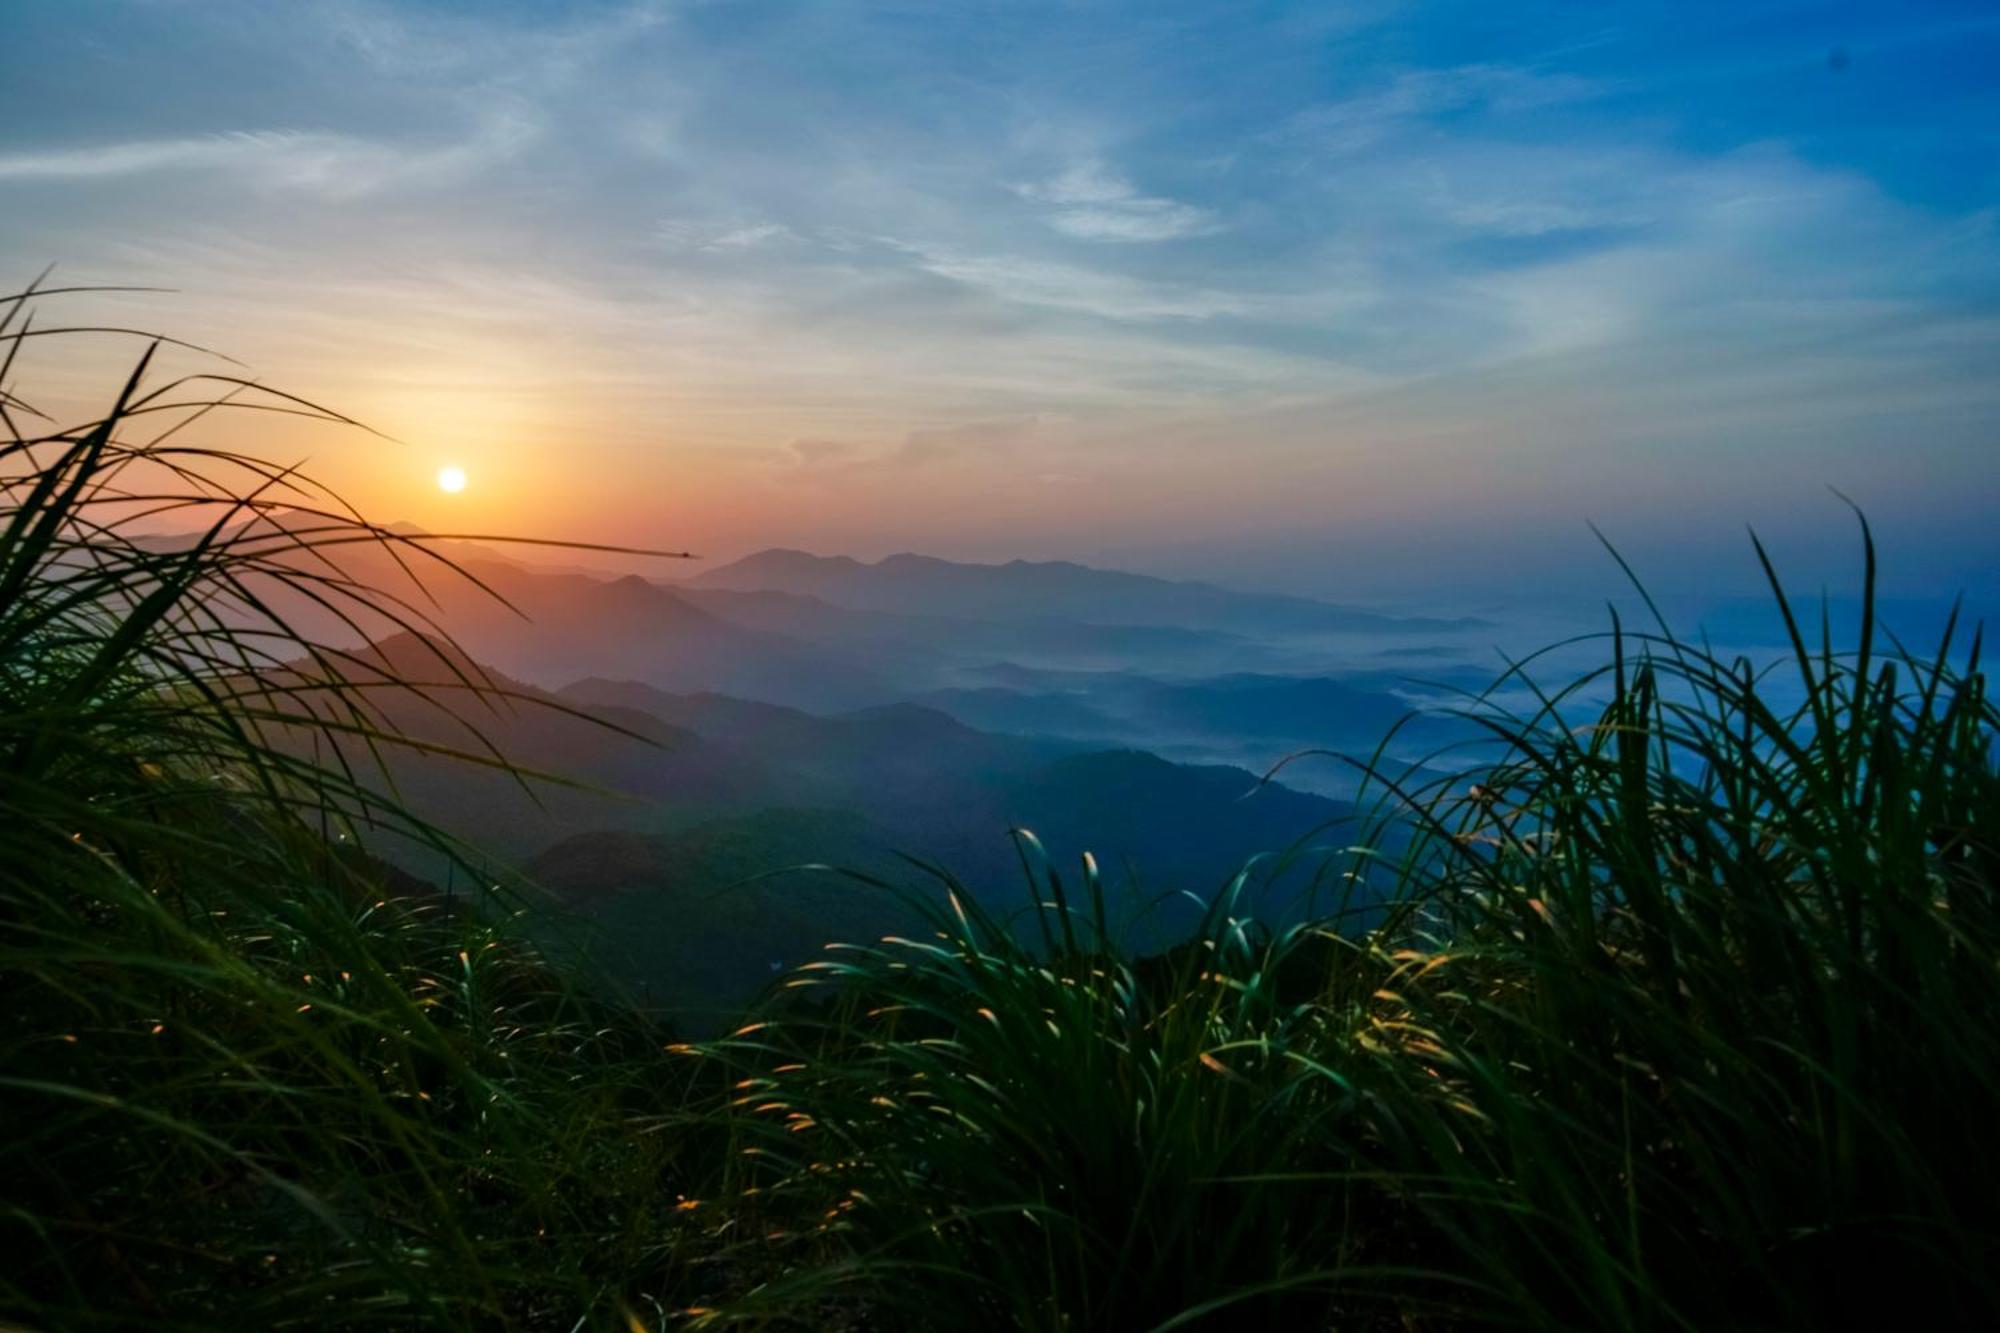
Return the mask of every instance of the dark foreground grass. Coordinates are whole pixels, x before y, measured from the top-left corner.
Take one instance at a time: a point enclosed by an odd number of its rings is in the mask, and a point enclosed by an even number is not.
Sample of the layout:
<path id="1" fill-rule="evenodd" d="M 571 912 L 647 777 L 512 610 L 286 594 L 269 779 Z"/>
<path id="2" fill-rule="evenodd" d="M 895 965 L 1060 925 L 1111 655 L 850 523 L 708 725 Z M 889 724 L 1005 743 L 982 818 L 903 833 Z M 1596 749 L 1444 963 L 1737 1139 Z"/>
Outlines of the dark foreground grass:
<path id="1" fill-rule="evenodd" d="M 624 1318 L 624 1294 L 669 1293 L 678 1131 L 658 1113 L 687 1097 L 688 1072 L 658 1059 L 661 1036 L 634 1013 L 593 1000 L 519 944 L 504 911 L 460 912 L 356 849 L 364 832 L 451 845 L 376 793 L 379 775 L 316 767 L 267 737 L 302 726 L 357 750 L 406 742 L 378 728 L 365 693 L 342 684 L 338 650 L 295 634 L 277 599 L 430 628 L 419 609 L 348 582 L 336 557 L 363 542 L 451 575 L 425 547 L 363 522 L 305 479 L 243 455 L 182 445 L 173 428 L 215 407 L 331 415 L 229 378 L 148 376 L 152 345 L 108 412 L 74 427 L 45 422 L 0 370 L 0 491 L 0 1221 L 0 1322 L 38 1327 L 548 1327 Z M 34 331 L 21 299 L 0 303 L 0 355 L 9 369 Z M 432 674 L 481 707 L 507 707 L 501 690 L 460 676 L 443 650 Z M 185 541 L 148 537 L 163 517 L 202 525 Z M 315 676 L 272 669 L 303 658 L 329 668 Z"/>
<path id="2" fill-rule="evenodd" d="M 159 386 L 138 374 L 100 421 L 45 431 L 7 389 L 0 615 L 0 1320 L 35 1327 L 897 1328 L 1094 1329 L 1527 1326 L 1573 1328 L 1989 1327 L 2000 1314 L 1996 882 L 2000 784 L 1977 638 L 1908 651 L 1867 620 L 1845 651 L 1795 629 L 1795 654 L 1763 675 L 1657 630 L 1606 638 L 1607 665 L 1522 717 L 1473 701 L 1506 756 L 1471 779 L 1393 795 L 1345 872 L 1393 907 L 1276 928 L 1244 918 L 1225 889 L 1192 939 L 1160 959 L 1131 959 L 1102 931 L 1094 871 L 1066 885 L 1027 843 L 1035 891 L 1027 924 L 998 921 L 940 872 L 911 894 L 930 931 L 829 949 L 727 1039 L 690 1047 L 535 956 L 503 910 L 457 911 L 356 848 L 379 829 L 450 844 L 399 814 L 370 773 L 318 768 L 261 739 L 276 727 L 395 745 L 338 676 L 267 668 L 335 653 L 292 632 L 269 589 L 424 623 L 421 612 L 341 580 L 337 547 L 372 541 L 420 562 L 434 557 L 262 462 L 132 435 L 243 385 Z M 205 537 L 167 546 L 133 535 L 147 508 L 213 512 Z M 23 345 L 20 302 L 0 307 L 6 350 Z M 284 525 L 241 523 L 282 504 Z"/>

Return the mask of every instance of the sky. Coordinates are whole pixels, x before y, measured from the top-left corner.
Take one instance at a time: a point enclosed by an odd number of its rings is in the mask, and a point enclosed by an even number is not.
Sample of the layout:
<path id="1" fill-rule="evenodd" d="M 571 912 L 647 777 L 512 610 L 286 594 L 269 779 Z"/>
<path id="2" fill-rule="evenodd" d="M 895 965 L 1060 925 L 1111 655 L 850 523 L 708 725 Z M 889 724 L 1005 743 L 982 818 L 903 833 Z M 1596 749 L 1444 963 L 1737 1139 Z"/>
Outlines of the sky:
<path id="1" fill-rule="evenodd" d="M 716 560 L 775 544 L 871 557 L 905 549 L 973 559 L 1062 557 L 1368 601 L 1556 596 L 1596 587 L 1606 572 L 1593 521 L 1665 588 L 1748 588 L 1747 524 L 1808 580 L 1844 577 L 1858 561 L 1847 494 L 1875 521 L 1891 587 L 1912 596 L 1994 588 L 2000 537 L 2000 8 L 1988 3 L 1613 2 L 825 3 L 378 3 L 361 0 L 18 0 L 0 7 L 0 278 L 163 285 L 173 293 L 76 298 L 62 318 L 136 324 L 233 354 L 265 381 L 360 417 L 396 443 L 269 418 L 206 423 L 214 434 L 312 469 L 383 520 L 697 550 Z M 131 347 L 60 355 L 47 343 L 23 369 L 83 405 Z M 439 467 L 464 468 L 461 493 L 437 488 Z"/>

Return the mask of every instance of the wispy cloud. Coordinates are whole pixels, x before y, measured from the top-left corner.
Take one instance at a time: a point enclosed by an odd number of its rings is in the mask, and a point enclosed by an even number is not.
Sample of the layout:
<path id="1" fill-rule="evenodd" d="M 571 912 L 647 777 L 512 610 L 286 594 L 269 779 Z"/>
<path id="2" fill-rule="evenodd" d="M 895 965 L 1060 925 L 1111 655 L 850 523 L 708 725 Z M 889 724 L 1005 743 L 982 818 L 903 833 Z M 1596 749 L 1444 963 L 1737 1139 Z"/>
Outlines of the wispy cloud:
<path id="1" fill-rule="evenodd" d="M 1083 314 L 1123 322 L 1203 320 L 1248 311 L 1249 298 L 1229 291 L 1176 282 L 1148 280 L 1074 263 L 1003 254 L 972 254 L 937 246 L 897 241 L 890 244 L 909 255 L 912 262 L 927 272 L 1010 303 Z"/>
<path id="2" fill-rule="evenodd" d="M 854 441 L 816 438 L 799 438 L 787 442 L 783 452 L 784 461 L 800 467 L 815 468 L 850 460 L 863 451 L 863 446 Z"/>
<path id="3" fill-rule="evenodd" d="M 467 139 L 443 144 L 411 144 L 325 132 L 282 130 L 246 131 L 172 139 L 141 139 L 0 155 L 0 181 L 84 181 L 160 173 L 209 172 L 232 174 L 258 189 L 302 191 L 337 199 L 357 197 L 400 186 L 440 187 L 458 184 L 479 170 L 514 156 L 537 139 L 538 127 L 515 117 L 496 117 Z"/>
<path id="4" fill-rule="evenodd" d="M 667 23 L 676 7 L 670 0 L 636 0 L 583 11 L 584 17 L 559 23 L 537 22 L 533 8 L 508 19 L 498 5 L 460 11 L 395 5 L 378 0 L 320 0 L 300 13 L 295 21 L 321 29 L 340 47 L 357 54 L 372 70 L 391 77 L 432 80 L 551 84 L 572 77 L 611 50 Z"/>
<path id="5" fill-rule="evenodd" d="M 658 226 L 658 235 L 663 242 L 677 249 L 716 253 L 751 250 L 783 242 L 800 240 L 799 234 L 785 224 L 773 222 L 742 224 L 717 224 L 672 219 Z"/>
<path id="6" fill-rule="evenodd" d="M 958 462 L 988 462 L 1009 453 L 1035 435 L 1041 418 L 1030 415 L 969 420 L 946 426 L 928 426 L 907 431 L 898 442 L 887 446 L 871 446 L 855 440 L 803 438 L 790 441 L 779 457 L 784 463 L 824 478 L 882 471 L 901 472 Z"/>
<path id="7" fill-rule="evenodd" d="M 968 456 L 988 457 L 1018 444 L 1037 429 L 1038 419 L 1035 415 L 990 419 L 911 431 L 889 460 L 892 464 L 910 466 L 938 463 Z"/>
<path id="8" fill-rule="evenodd" d="M 1445 68 L 1404 70 L 1372 88 L 1317 103 L 1293 114 L 1271 137 L 1320 154 L 1339 156 L 1368 150 L 1426 120 L 1448 114 L 1479 110 L 1502 115 L 1546 108 L 1586 100 L 1609 90 L 1604 80 L 1506 65 L 1476 64 Z"/>
<path id="9" fill-rule="evenodd" d="M 1014 187 L 1021 196 L 1050 206 L 1049 225 L 1066 235 L 1090 241 L 1131 242 L 1159 242 L 1213 233 L 1221 227 L 1212 211 L 1167 198 L 1143 194 L 1128 180 L 1107 170 L 1102 164 L 1091 162 L 1074 165 L 1046 180 Z"/>

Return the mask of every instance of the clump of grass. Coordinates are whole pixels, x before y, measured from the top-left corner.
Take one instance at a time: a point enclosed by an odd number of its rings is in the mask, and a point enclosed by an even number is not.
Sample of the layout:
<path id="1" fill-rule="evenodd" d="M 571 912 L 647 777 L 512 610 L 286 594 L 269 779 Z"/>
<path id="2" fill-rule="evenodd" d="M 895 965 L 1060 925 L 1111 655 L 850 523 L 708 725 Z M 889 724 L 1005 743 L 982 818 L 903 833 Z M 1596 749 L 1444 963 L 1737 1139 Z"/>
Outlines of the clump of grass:
<path id="1" fill-rule="evenodd" d="M 1952 1326 L 1982 1324 L 2000 1312 L 2000 1176 L 1989 1141 L 2000 1098 L 2000 776 L 1995 767 L 1996 712 L 1981 669 L 1978 631 L 1961 645 L 1956 620 L 1926 653 L 1888 639 L 1874 617 L 1875 552 L 1864 522 L 1865 588 L 1858 639 L 1840 653 L 1826 627 L 1810 642 L 1760 545 L 1757 549 L 1793 650 L 1767 669 L 1714 655 L 1671 634 L 1612 633 L 1608 663 L 1521 717 L 1479 710 L 1509 754 L 1476 788 L 1425 811 L 1395 944 L 1380 1019 L 1419 1040 L 1392 1043 L 1407 1115 L 1385 1167 L 1436 1183 L 1408 1196 L 1472 1271 L 1535 1322 L 1597 1327 L 1844 1326 L 1865 1310 Z M 1575 700 L 1609 686 L 1609 704 L 1579 727 Z"/>
<path id="2" fill-rule="evenodd" d="M 1366 1093 L 1321 1064 L 1323 1053 L 1342 1044 L 1351 1007 L 1321 990 L 1327 927 L 1317 922 L 1274 935 L 1235 912 L 1237 884 L 1215 901 L 1192 941 L 1166 957 L 1138 962 L 1121 957 L 1104 925 L 1103 892 L 1087 862 L 1082 900 L 1072 905 L 1029 834 L 1018 833 L 1036 866 L 1038 931 L 996 920 L 941 870 L 942 905 L 912 903 L 933 928 L 929 935 L 832 950 L 794 975 L 774 1010 L 700 1053 L 735 1070 L 735 1167 L 723 1187 L 745 1206 L 746 1227 L 800 1265 L 729 1313 L 760 1316 L 850 1297 L 897 1326 L 1014 1329 L 1174 1327 L 1208 1318 L 1216 1326 L 1312 1327 L 1336 1311 L 1334 1287 L 1350 1310 L 1380 1285 L 1397 1242 L 1363 1198 L 1329 1181 L 1362 1169 L 1353 1147 L 1369 1115 Z M 823 993 L 826 1005 L 801 1009 L 795 998 Z"/>
<path id="3" fill-rule="evenodd" d="M 274 734 L 308 732 L 365 748 L 407 742 L 375 726 L 368 698 L 341 675 L 342 649 L 297 632 L 282 607 L 309 604 L 354 627 L 363 616 L 442 634 L 421 612 L 344 576 L 340 550 L 365 542 L 442 578 L 455 572 L 429 547 L 366 522 L 305 476 L 248 455 L 181 443 L 179 429 L 212 410 L 290 412 L 350 427 L 341 417 L 226 374 L 156 375 L 153 339 L 106 411 L 75 426 L 48 421 L 17 389 L 15 371 L 32 339 L 78 331 L 34 328 L 26 292 L 0 308 L 0 968 L 0 1321 L 50 1327 L 562 1327 L 626 1319 L 624 1292 L 671 1289 L 675 1132 L 656 1113 L 683 1094 L 684 1073 L 656 1059 L 661 1037 L 639 1018 L 590 999 L 521 944 L 504 913 L 457 912 L 357 848 L 371 827 L 453 847 L 380 794 L 381 773 L 314 763 Z M 441 648 L 438 674 L 484 706 L 503 702 L 489 682 L 464 677 Z M 182 539 L 156 535 L 169 518 L 197 525 Z"/>

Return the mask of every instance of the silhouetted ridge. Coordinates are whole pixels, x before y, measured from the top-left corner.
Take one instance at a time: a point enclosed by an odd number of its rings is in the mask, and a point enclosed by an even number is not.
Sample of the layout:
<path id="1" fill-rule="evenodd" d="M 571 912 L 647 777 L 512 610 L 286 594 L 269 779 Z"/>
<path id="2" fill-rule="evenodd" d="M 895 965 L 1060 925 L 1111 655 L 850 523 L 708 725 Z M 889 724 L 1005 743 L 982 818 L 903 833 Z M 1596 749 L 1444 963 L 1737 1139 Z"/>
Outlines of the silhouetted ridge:
<path id="1" fill-rule="evenodd" d="M 1003 564 L 962 563 L 905 551 L 868 564 L 844 556 L 822 557 L 790 550 L 761 552 L 705 572 L 690 581 L 697 588 L 790 592 L 862 610 L 1016 619 L 1057 617 L 1104 625 L 1165 625 L 1249 634 L 1443 632 L 1472 628 L 1481 622 L 1397 617 L 1361 611 L 1309 598 L 1235 591 L 1210 584 L 1093 568 L 1072 562 L 1013 560 Z"/>
<path id="2" fill-rule="evenodd" d="M 481 665 L 456 645 L 438 637 L 416 631 L 401 631 L 370 643 L 339 662 L 341 673 L 353 679 L 372 669 L 384 678 L 402 681 L 451 682 L 461 677 L 475 684 L 517 691 L 529 688 Z"/>
<path id="3" fill-rule="evenodd" d="M 862 723 L 895 726 L 912 733 L 919 733 L 935 737 L 973 736 L 979 733 L 945 711 L 916 703 L 900 702 L 838 715 L 840 720 L 849 720 Z"/>

